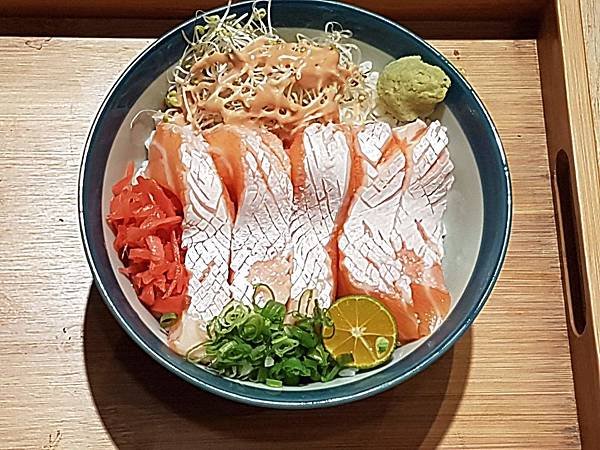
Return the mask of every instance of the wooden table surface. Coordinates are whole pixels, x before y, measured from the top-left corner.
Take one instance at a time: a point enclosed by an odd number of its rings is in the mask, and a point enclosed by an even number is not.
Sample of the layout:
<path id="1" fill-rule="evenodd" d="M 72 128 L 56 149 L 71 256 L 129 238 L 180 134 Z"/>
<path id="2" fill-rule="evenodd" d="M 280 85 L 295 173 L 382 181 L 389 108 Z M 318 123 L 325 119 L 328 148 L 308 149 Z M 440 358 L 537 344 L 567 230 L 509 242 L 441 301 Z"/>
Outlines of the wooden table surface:
<path id="1" fill-rule="evenodd" d="M 595 124 L 600 124 L 600 5 L 598 5 L 597 0 L 581 0 L 581 5 L 582 17 L 584 25 L 584 37 L 586 41 L 587 59 L 588 72 L 590 87 L 590 92 Z M 596 132 L 596 149 L 600 163 L 600 132 Z"/>
<path id="2" fill-rule="evenodd" d="M 238 405 L 193 388 L 161 368 L 133 344 L 110 315 L 93 285 L 80 242 L 76 200 L 79 163 L 88 127 L 106 91 L 124 67 L 149 41 L 129 39 L 0 38 L 0 329 L 0 448 L 76 449 L 85 448 L 212 448 L 347 447 L 428 448 L 580 448 L 547 163 L 546 146 L 535 41 L 433 41 L 434 45 L 446 54 L 465 74 L 485 101 L 498 127 L 508 155 L 514 190 L 514 227 L 508 257 L 494 293 L 472 328 L 449 353 L 419 376 L 382 395 L 350 405 L 321 411 L 293 412 L 265 410 Z"/>

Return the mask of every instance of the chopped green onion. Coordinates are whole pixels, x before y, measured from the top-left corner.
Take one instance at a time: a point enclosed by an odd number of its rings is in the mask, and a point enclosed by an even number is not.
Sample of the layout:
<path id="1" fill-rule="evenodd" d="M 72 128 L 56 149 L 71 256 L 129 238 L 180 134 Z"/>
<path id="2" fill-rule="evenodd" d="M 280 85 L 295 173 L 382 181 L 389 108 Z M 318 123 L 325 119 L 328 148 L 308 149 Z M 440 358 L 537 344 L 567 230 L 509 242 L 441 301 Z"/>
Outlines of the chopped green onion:
<path id="1" fill-rule="evenodd" d="M 375 344 L 376 346 L 376 353 L 379 355 L 383 354 L 388 350 L 390 343 L 388 339 L 382 336 L 379 336 L 376 340 Z"/>
<path id="2" fill-rule="evenodd" d="M 338 374 L 341 369 L 339 365 L 337 365 L 333 367 L 321 378 L 322 383 L 323 382 L 328 382 L 334 379 Z"/>
<path id="3" fill-rule="evenodd" d="M 260 344 L 252 349 L 249 358 L 252 362 L 256 364 L 264 359 L 267 349 L 266 345 L 262 344 Z"/>
<path id="4" fill-rule="evenodd" d="M 245 340 L 253 342 L 259 341 L 265 331 L 265 320 L 260 314 L 256 313 L 252 313 L 247 316 L 245 320 L 239 327 L 239 332 L 240 336 Z"/>
<path id="5" fill-rule="evenodd" d="M 291 351 L 300 344 L 299 342 L 286 336 L 281 336 L 276 339 L 272 340 L 271 345 L 272 343 L 272 350 L 277 356 L 282 357 L 287 353 Z"/>
<path id="6" fill-rule="evenodd" d="M 273 300 L 270 300 L 264 305 L 260 311 L 260 313 L 264 318 L 269 320 L 273 325 L 281 324 L 284 320 L 286 311 L 284 305 Z"/>
<path id="7" fill-rule="evenodd" d="M 196 345 L 190 348 L 185 355 L 185 359 L 189 362 L 196 364 L 197 363 L 201 363 L 206 361 L 206 351 L 205 349 L 206 345 L 206 341 Z"/>
<path id="8" fill-rule="evenodd" d="M 341 370 L 340 370 L 338 374 L 341 377 L 350 377 L 355 376 L 358 370 L 355 368 L 345 368 Z"/>
<path id="9" fill-rule="evenodd" d="M 172 326 L 177 322 L 178 316 L 176 313 L 164 313 L 166 314 L 162 314 L 159 320 L 159 324 L 161 328 L 166 329 L 170 328 Z"/>
<path id="10" fill-rule="evenodd" d="M 237 302 L 230 302 L 217 318 L 216 324 L 220 332 L 227 333 L 231 331 L 236 327 L 244 322 L 250 310 L 244 305 Z"/>
<path id="11" fill-rule="evenodd" d="M 221 375 L 266 384 L 273 387 L 280 387 L 286 385 L 301 385 L 309 382 L 328 381 L 339 375 L 341 369 L 352 360 L 351 355 L 344 355 L 336 362 L 324 347 L 322 333 L 324 326 L 331 326 L 331 321 L 326 310 L 321 308 L 315 303 L 311 317 L 296 311 L 291 316 L 293 320 L 288 324 L 285 305 L 276 301 L 272 295 L 272 291 L 267 285 L 256 285 L 255 296 L 252 307 L 233 300 L 226 305 L 221 313 L 210 321 L 207 327 L 208 339 L 203 345 L 191 349 L 186 356 L 189 362 L 207 364 Z M 305 298 L 312 299 L 315 294 L 309 292 Z"/>
<path id="12" fill-rule="evenodd" d="M 314 302 L 314 300 L 316 293 L 315 289 L 305 289 L 299 298 L 298 303 L 297 312 L 305 315 L 310 313 L 310 308 L 309 310 L 310 305 Z"/>
<path id="13" fill-rule="evenodd" d="M 270 387 L 279 388 L 283 386 L 283 385 L 282 381 L 268 378 L 265 380 L 265 384 Z"/>
<path id="14" fill-rule="evenodd" d="M 352 354 L 350 353 L 345 353 L 338 356 L 337 361 L 338 365 L 342 366 L 343 367 L 351 364 L 354 363 L 354 358 Z"/>
<path id="15" fill-rule="evenodd" d="M 244 378 L 251 374 L 253 370 L 254 369 L 252 364 L 246 361 L 247 362 L 244 362 L 239 373 L 240 378 Z"/>
<path id="16" fill-rule="evenodd" d="M 254 291 L 252 299 L 253 304 L 263 305 L 271 301 L 275 300 L 274 294 L 271 288 L 265 284 L 254 284 Z"/>

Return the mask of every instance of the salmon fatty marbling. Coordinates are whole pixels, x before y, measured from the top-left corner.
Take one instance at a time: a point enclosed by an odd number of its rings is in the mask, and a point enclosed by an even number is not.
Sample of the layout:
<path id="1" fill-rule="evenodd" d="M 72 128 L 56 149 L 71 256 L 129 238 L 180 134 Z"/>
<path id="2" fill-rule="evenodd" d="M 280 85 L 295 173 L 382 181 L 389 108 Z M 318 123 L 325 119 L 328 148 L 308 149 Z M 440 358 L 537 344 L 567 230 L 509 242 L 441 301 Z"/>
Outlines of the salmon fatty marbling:
<path id="1" fill-rule="evenodd" d="M 404 343 L 429 334 L 447 314 L 450 304 L 450 297 L 445 286 L 442 269 L 444 227 L 441 219 L 446 208 L 446 198 L 453 181 L 452 166 L 446 147 L 448 141 L 445 128 L 437 121 L 428 126 L 423 121 L 418 121 L 395 129 L 379 124 L 370 125 L 358 133 L 357 150 L 365 174 L 353 198 L 338 244 L 340 256 L 340 294 L 361 293 L 371 295 L 384 302 L 397 320 L 399 339 Z"/>
<path id="2" fill-rule="evenodd" d="M 307 289 L 313 289 L 319 306 L 328 308 L 336 297 L 337 277 L 337 236 L 345 218 L 351 187 L 352 155 L 344 128 L 333 124 L 324 125 L 316 123 L 309 126 L 299 134 L 289 150 L 292 162 L 292 178 L 294 186 L 294 209 L 290 229 L 293 245 L 292 283 L 290 297 L 294 304 L 292 308 L 306 312 L 312 305 L 297 304 L 303 292 Z"/>
<path id="3" fill-rule="evenodd" d="M 215 163 L 209 152 L 209 145 L 203 136 L 194 134 L 189 126 L 184 127 L 161 123 L 157 127 L 148 150 L 147 176 L 154 179 L 178 195 L 184 207 L 182 244 L 186 249 L 185 265 L 190 273 L 188 292 L 190 303 L 178 324 L 170 332 L 169 341 L 172 348 L 183 355 L 197 343 L 206 340 L 206 323 L 221 311 L 231 298 L 229 279 L 233 222 L 233 205 L 221 179 L 217 172 Z"/>
<path id="4" fill-rule="evenodd" d="M 448 312 L 451 303 L 442 272 L 444 227 L 442 219 L 453 178 L 446 130 L 437 120 L 429 124 L 419 120 L 394 129 L 385 122 L 372 122 L 359 127 L 330 123 L 313 123 L 295 134 L 288 148 L 273 134 L 260 128 L 222 125 L 198 134 L 189 125 L 159 124 L 150 145 L 147 175 L 177 194 L 184 206 L 182 245 L 187 248 L 185 264 L 190 273 L 189 304 L 180 322 L 170 330 L 169 342 L 175 351 L 184 354 L 193 346 L 206 339 L 206 325 L 233 298 L 245 304 L 251 304 L 255 284 L 269 285 L 276 299 L 290 311 L 306 308 L 303 313 L 312 311 L 299 303 L 303 292 L 311 288 L 320 307 L 329 307 L 340 295 L 367 294 L 383 302 L 395 317 L 400 342 L 411 341 L 431 333 Z"/>

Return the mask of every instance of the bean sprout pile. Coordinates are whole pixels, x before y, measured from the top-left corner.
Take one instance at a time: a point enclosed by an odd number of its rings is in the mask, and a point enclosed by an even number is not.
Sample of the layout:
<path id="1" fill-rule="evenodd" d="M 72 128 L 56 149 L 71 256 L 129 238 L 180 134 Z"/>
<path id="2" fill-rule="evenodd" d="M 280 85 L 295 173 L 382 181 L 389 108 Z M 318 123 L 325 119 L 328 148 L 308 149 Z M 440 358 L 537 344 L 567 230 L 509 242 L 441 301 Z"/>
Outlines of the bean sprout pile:
<path id="1" fill-rule="evenodd" d="M 203 24 L 195 26 L 191 39 L 186 38 L 188 45 L 174 70 L 165 101 L 167 107 L 165 120 L 181 117 L 198 131 L 209 130 L 222 123 L 242 124 L 246 122 L 254 122 L 281 136 L 289 136 L 304 125 L 316 121 L 344 122 L 351 125 L 362 124 L 371 119 L 376 102 L 375 83 L 377 74 L 371 71 L 370 61 L 357 65 L 361 55 L 359 48 L 349 41 L 353 34 L 334 21 L 327 23 L 323 33 L 315 38 L 297 33 L 295 42 L 287 43 L 272 28 L 270 12 L 271 2 L 266 1 L 266 9 L 260 7 L 258 1 L 252 5 L 251 12 L 240 15 L 230 14 L 231 0 L 224 14 L 199 17 Z M 320 60 L 329 60 L 334 70 L 320 69 Z M 309 76 L 316 73 L 323 76 Z"/>

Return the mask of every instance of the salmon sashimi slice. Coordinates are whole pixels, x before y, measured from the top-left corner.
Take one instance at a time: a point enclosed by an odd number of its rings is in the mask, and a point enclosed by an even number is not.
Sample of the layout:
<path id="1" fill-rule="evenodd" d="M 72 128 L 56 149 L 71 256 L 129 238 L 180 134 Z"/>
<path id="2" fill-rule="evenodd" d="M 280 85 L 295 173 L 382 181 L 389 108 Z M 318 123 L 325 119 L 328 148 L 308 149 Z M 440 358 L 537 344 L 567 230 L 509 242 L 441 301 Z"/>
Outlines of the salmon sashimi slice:
<path id="1" fill-rule="evenodd" d="M 230 277 L 232 297 L 245 303 L 251 303 L 255 284 L 266 284 L 272 289 L 276 300 L 286 304 L 290 298 L 292 254 L 290 230 L 293 191 L 291 181 L 290 162 L 281 142 L 275 135 L 263 130 L 224 125 L 205 134 L 219 172 L 229 192 L 236 212 L 232 231 Z"/>
<path id="2" fill-rule="evenodd" d="M 162 123 L 158 125 L 149 149 L 147 175 L 154 178 L 179 195 L 184 207 L 182 246 L 186 248 L 185 265 L 190 273 L 188 292 L 190 303 L 176 327 L 172 328 L 169 335 L 170 346 L 178 353 L 184 354 L 194 346 L 206 340 L 206 324 L 218 314 L 229 301 L 231 295 L 228 281 L 230 256 L 231 237 L 233 225 L 233 209 L 227 193 L 217 172 L 206 141 L 201 135 L 195 135 L 190 126 L 182 127 Z"/>
<path id="3" fill-rule="evenodd" d="M 447 314 L 450 304 L 450 297 L 445 287 L 441 266 L 444 230 L 442 216 L 446 208 L 446 197 L 453 181 L 452 166 L 446 147 L 448 141 L 445 128 L 435 121 L 428 128 L 425 123 L 420 120 L 393 130 L 387 142 L 357 134 L 357 151 L 363 156 L 365 169 L 362 186 L 357 190 L 338 242 L 340 254 L 338 291 L 341 295 L 362 293 L 371 295 L 383 301 L 396 318 L 400 341 L 407 342 L 429 334 Z M 379 148 L 378 162 L 373 164 L 374 159 L 365 152 L 364 142 L 379 142 L 368 149 L 376 155 Z"/>
<path id="4" fill-rule="evenodd" d="M 291 279 L 291 302 L 288 309 L 310 314 L 315 302 L 299 302 L 306 289 L 313 289 L 314 295 L 312 299 L 318 302 L 321 307 L 329 307 L 336 295 L 337 279 L 337 235 L 346 214 L 351 175 L 352 154 L 344 130 L 338 125 L 312 124 L 299 134 L 289 150 L 292 167 L 292 180 L 294 188 L 294 209 L 291 222 L 291 232 L 293 247 L 293 259 Z"/>
<path id="5" fill-rule="evenodd" d="M 442 219 L 447 206 L 447 195 L 454 181 L 453 166 L 447 149 L 448 139 L 446 128 L 436 121 L 431 123 L 424 135 L 413 149 L 410 170 L 410 183 L 406 192 L 402 199 L 402 207 L 397 214 L 394 229 L 393 242 L 403 242 L 403 246 L 398 253 L 404 263 L 405 271 L 411 281 L 411 296 L 414 312 L 419 319 L 419 335 L 423 336 L 431 333 L 447 315 L 450 307 L 450 297 L 445 284 L 442 267 L 442 260 L 444 256 L 443 239 L 446 233 Z M 402 134 L 405 130 L 399 129 L 397 134 Z"/>
<path id="6" fill-rule="evenodd" d="M 443 239 L 446 232 L 442 219 L 447 206 L 447 195 L 454 181 L 452 173 L 454 167 L 450 159 L 447 147 L 448 139 L 445 128 L 436 121 L 431 124 L 424 135 L 412 150 L 412 163 L 410 169 L 410 183 L 402 201 L 403 208 L 398 211 L 394 231 L 406 244 L 407 248 L 418 249 L 417 253 L 422 257 L 427 265 L 439 263 L 444 256 Z M 399 128 L 397 134 L 407 133 L 405 129 Z M 442 280 L 440 285 L 435 287 L 444 288 Z"/>
<path id="7" fill-rule="evenodd" d="M 183 204 L 185 203 L 187 187 L 186 174 L 187 170 L 181 159 L 180 149 L 182 142 L 181 128 L 160 122 L 157 126 L 149 145 L 148 150 L 148 162 L 146 168 L 146 176 L 153 179 L 163 186 L 167 188 L 176 195 Z"/>
<path id="8" fill-rule="evenodd" d="M 377 166 L 381 159 L 385 151 L 390 145 L 393 140 L 392 135 L 392 130 L 389 124 L 382 122 L 372 122 L 367 124 L 356 132 L 355 146 L 356 154 L 358 157 L 358 161 L 353 169 L 353 172 L 360 172 L 359 176 L 363 178 L 359 182 L 358 188 L 367 184 L 377 176 Z"/>

